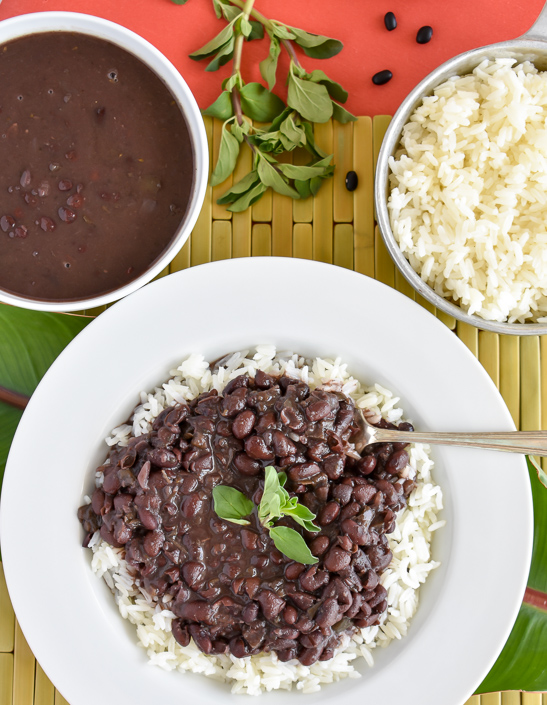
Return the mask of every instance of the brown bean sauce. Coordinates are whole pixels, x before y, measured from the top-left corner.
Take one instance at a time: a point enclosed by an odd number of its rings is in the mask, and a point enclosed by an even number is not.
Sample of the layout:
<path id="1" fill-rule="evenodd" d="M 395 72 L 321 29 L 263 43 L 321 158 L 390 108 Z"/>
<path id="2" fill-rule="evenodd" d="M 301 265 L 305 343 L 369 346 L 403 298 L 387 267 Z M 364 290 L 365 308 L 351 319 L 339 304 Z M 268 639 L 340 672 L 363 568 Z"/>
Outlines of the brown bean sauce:
<path id="1" fill-rule="evenodd" d="M 95 296 L 116 289 L 141 275 L 167 249 L 186 211 L 194 181 L 194 156 L 186 122 L 173 96 L 157 75 L 131 54 L 108 42 L 82 34 L 51 32 L 22 37 L 0 47 L 0 225 L 0 288 L 22 296 L 51 301 L 65 301 Z"/>
<path id="2" fill-rule="evenodd" d="M 172 629 L 177 642 L 187 646 L 191 637 L 204 653 L 228 652 L 240 657 L 274 650 L 282 661 L 298 658 L 304 665 L 331 658 L 343 634 L 378 623 L 387 606 L 387 592 L 378 580 L 392 559 L 386 534 L 394 530 L 397 512 L 404 507 L 415 482 L 402 477 L 409 458 L 403 445 L 379 444 L 368 447 L 362 457 L 356 454 L 350 441 L 358 429 L 354 420 L 355 404 L 342 393 L 318 389 L 313 391 L 305 384 L 287 377 L 276 378 L 259 371 L 254 379 L 243 375 L 230 382 L 220 396 L 214 389 L 185 405 L 168 407 L 156 418 L 151 433 L 130 440 L 128 447 L 111 451 L 108 462 L 98 469 L 104 476 L 103 486 L 94 491 L 91 504 L 81 507 L 77 513 L 86 533 L 84 546 L 98 528 L 103 539 L 115 547 L 125 546 L 125 556 L 139 584 L 161 604 L 175 613 Z M 319 562 L 311 567 L 296 563 L 280 553 L 258 521 L 255 508 L 250 525 L 242 527 L 219 518 L 213 510 L 212 488 L 220 484 L 234 486 L 258 504 L 263 490 L 264 466 L 272 465 L 288 474 L 286 489 L 316 514 L 320 532 L 310 534 L 288 518 L 278 521 L 300 532 Z M 413 430 L 408 423 L 399 428 Z"/>

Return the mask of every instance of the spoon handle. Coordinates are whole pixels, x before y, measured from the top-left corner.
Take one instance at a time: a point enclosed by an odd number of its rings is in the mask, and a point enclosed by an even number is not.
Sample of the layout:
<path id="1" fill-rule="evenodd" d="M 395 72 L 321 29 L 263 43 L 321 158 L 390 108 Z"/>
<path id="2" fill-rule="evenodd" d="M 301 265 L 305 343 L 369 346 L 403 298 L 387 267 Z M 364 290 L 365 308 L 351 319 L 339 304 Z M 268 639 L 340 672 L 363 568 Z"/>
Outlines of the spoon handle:
<path id="1" fill-rule="evenodd" d="M 547 431 L 509 432 L 454 433 L 432 432 L 407 432 L 384 429 L 377 429 L 376 442 L 409 442 L 471 447 L 517 453 L 522 453 L 547 457 Z"/>

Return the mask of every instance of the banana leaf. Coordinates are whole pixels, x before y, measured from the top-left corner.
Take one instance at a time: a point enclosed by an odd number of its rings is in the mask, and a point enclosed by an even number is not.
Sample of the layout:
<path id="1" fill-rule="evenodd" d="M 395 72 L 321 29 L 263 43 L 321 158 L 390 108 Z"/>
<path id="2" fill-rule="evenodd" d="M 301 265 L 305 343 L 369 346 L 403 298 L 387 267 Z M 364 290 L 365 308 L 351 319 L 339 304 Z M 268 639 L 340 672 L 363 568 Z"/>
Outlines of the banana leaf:
<path id="1" fill-rule="evenodd" d="M 89 317 L 33 311 L 0 304 L 0 484 L 2 480 L 9 448 L 26 402 L 49 367 L 63 349 L 90 321 Z"/>
<path id="2" fill-rule="evenodd" d="M 517 619 L 509 637 L 498 659 L 476 692 L 483 693 L 505 690 L 547 691 L 547 492 L 540 482 L 535 469 L 528 459 L 528 466 L 533 497 L 534 519 L 534 537 L 533 554 L 527 589 Z M 509 557 L 507 569 L 511 569 Z"/>

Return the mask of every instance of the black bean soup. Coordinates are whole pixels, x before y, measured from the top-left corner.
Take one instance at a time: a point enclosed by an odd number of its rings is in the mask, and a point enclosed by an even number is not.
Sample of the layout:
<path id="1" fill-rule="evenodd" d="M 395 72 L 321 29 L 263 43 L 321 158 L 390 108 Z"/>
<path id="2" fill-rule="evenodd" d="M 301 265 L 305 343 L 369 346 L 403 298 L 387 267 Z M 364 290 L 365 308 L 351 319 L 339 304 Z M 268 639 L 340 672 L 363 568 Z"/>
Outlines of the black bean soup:
<path id="1" fill-rule="evenodd" d="M 354 402 L 339 391 L 314 390 L 289 376 L 273 377 L 258 370 L 256 377 L 240 376 L 229 383 L 221 396 L 213 389 L 187 404 L 168 407 L 156 418 L 151 433 L 130 440 L 128 447 L 110 451 L 109 462 L 98 469 L 105 475 L 102 487 L 94 490 L 91 504 L 81 507 L 77 513 L 85 531 L 84 547 L 98 528 L 103 539 L 115 547 L 125 546 L 125 556 L 140 586 L 178 617 L 172 624 L 174 637 L 184 646 L 192 639 L 203 652 L 215 654 L 230 652 L 238 658 L 272 650 L 284 661 L 296 658 L 304 665 L 331 658 L 343 635 L 377 623 L 387 608 L 386 591 L 378 580 L 392 559 L 386 535 L 394 530 L 397 512 L 404 507 L 415 482 L 404 477 L 409 457 L 403 444 L 378 444 L 367 447 L 361 457 L 350 442 L 357 431 Z M 317 515 L 318 533 L 309 533 L 287 517 L 277 522 L 300 532 L 319 562 L 311 567 L 292 561 L 278 551 L 257 518 L 256 507 L 249 526 L 242 527 L 219 518 L 213 510 L 212 488 L 220 484 L 234 486 L 257 504 L 262 496 L 265 466 L 272 465 L 288 474 L 286 489 Z M 413 430 L 410 424 L 400 424 L 401 430 Z M 383 420 L 379 426 L 396 428 Z"/>
<path id="2" fill-rule="evenodd" d="M 133 55 L 106 41 L 70 32 L 50 32 L 21 37 L 0 47 L 0 288 L 25 297 L 51 301 L 66 301 L 95 296 L 116 289 L 141 275 L 166 250 L 185 214 L 194 181 L 194 157 L 188 129 L 178 104 L 160 78 Z"/>

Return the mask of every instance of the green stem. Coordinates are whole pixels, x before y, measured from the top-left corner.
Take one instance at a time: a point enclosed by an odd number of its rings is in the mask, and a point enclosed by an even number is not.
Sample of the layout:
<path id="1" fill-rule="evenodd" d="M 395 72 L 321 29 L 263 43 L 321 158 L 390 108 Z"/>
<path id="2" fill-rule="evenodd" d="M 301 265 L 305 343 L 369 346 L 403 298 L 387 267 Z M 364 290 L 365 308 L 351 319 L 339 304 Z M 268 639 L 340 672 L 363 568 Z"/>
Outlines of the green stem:
<path id="1" fill-rule="evenodd" d="M 274 22 L 270 20 L 257 10 L 252 8 L 249 14 L 271 32 L 273 32 L 274 26 Z M 293 43 L 283 38 L 281 41 L 291 58 L 300 69 L 301 65 L 294 49 Z M 230 2 L 245 11 L 246 4 L 244 4 L 243 0 L 230 0 Z"/>

